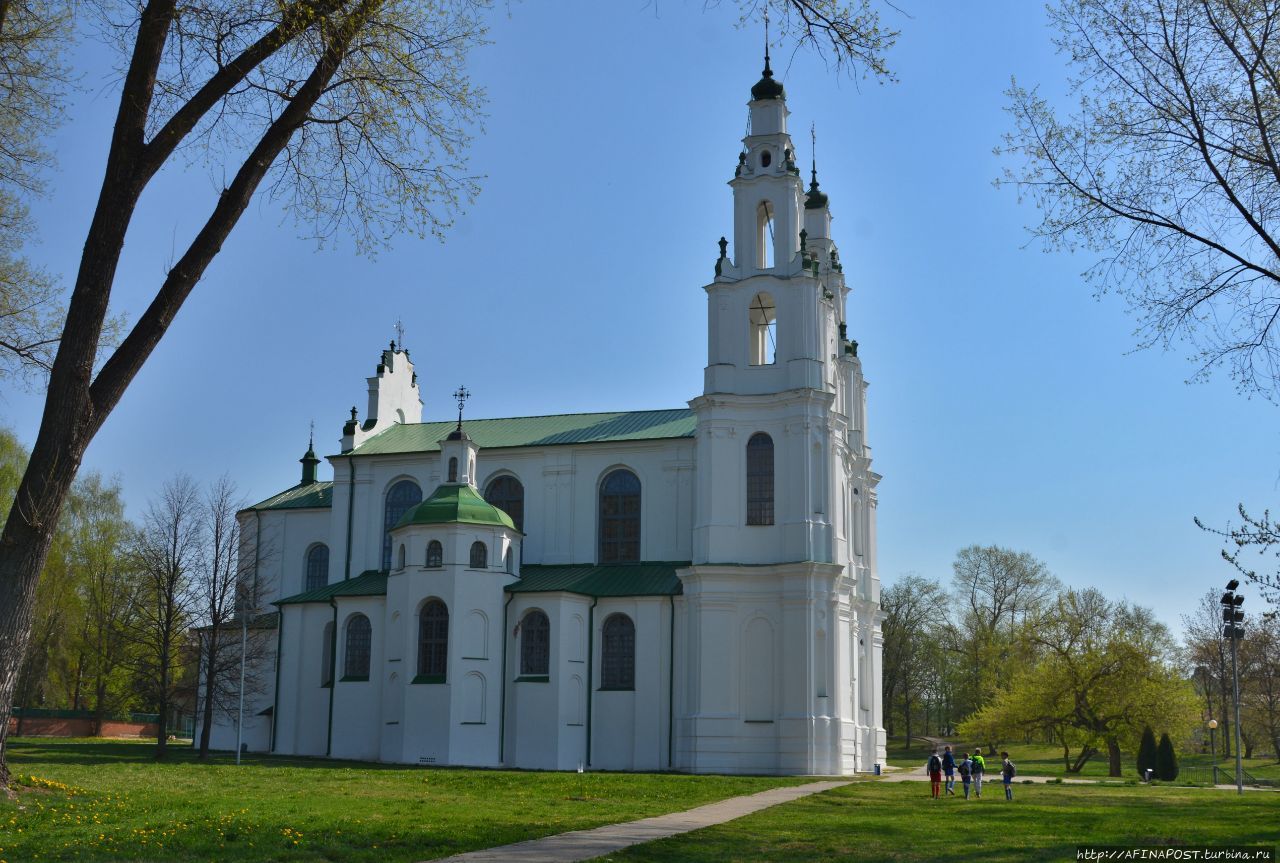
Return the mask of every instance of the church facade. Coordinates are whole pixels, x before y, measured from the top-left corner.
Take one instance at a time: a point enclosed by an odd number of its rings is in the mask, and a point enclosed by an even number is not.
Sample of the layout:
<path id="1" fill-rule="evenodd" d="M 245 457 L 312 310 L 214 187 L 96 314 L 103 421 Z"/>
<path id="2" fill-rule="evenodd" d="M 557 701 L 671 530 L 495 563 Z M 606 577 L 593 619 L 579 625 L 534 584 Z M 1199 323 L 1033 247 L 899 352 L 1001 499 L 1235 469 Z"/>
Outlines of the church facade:
<path id="1" fill-rule="evenodd" d="M 473 420 L 422 422 L 422 402 L 409 352 L 392 342 L 368 380 L 368 411 L 347 421 L 330 482 L 317 481 L 315 453 L 304 455 L 302 483 L 241 512 L 242 567 L 272 607 L 273 645 L 256 664 L 264 683 L 245 705 L 243 740 L 254 751 L 403 763 L 529 768 L 849 775 L 883 762 L 881 633 L 875 539 L 876 475 L 865 436 L 866 388 L 856 343 L 847 338 L 847 287 L 831 230 L 831 209 L 814 173 L 806 191 L 787 126 L 786 94 L 767 66 L 748 103 L 751 122 L 732 181 L 734 224 L 707 285 L 708 357 L 703 391 L 681 409 Z M 218 716 L 214 745 L 235 746 L 234 717 Z"/>

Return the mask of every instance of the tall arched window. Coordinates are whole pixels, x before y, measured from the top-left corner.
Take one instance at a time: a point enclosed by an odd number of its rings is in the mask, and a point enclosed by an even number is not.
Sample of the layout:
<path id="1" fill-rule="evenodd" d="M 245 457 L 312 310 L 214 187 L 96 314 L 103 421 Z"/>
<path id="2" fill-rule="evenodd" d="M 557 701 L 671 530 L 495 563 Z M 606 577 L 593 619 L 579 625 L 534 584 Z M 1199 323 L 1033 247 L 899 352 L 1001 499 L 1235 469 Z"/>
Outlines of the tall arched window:
<path id="1" fill-rule="evenodd" d="M 776 360 L 776 305 L 771 295 L 766 292 L 760 292 L 753 297 L 748 310 L 749 322 L 749 365 L 772 365 Z"/>
<path id="2" fill-rule="evenodd" d="M 632 619 L 624 614 L 610 614 L 604 622 L 602 629 L 601 648 L 601 688 L 608 690 L 634 690 L 635 650 L 635 628 Z"/>
<path id="3" fill-rule="evenodd" d="M 428 545 L 426 555 L 426 567 L 431 568 L 437 568 L 443 566 L 443 553 L 442 544 L 437 540 L 431 540 Z"/>
<path id="4" fill-rule="evenodd" d="M 454 483 L 458 481 L 458 461 L 456 457 L 451 457 L 448 463 L 447 478 L 447 482 Z"/>
<path id="5" fill-rule="evenodd" d="M 472 544 L 470 551 L 470 568 L 475 569 L 482 569 L 487 568 L 487 547 L 482 541 L 477 541 Z"/>
<path id="6" fill-rule="evenodd" d="M 599 563 L 640 562 L 641 515 L 641 484 L 635 474 L 625 468 L 610 472 L 601 484 L 599 502 Z"/>
<path id="7" fill-rule="evenodd" d="M 346 641 L 344 655 L 344 679 L 367 680 L 369 676 L 371 644 L 371 625 L 369 620 L 364 614 L 357 614 L 348 620 L 346 628 Z"/>
<path id="8" fill-rule="evenodd" d="M 549 621 L 545 613 L 537 609 L 525 615 L 521 623 L 520 675 L 549 675 L 549 657 L 550 635 Z"/>
<path id="9" fill-rule="evenodd" d="M 514 563 L 512 550 L 509 546 L 505 552 L 504 561 L 504 571 L 509 574 L 514 574 Z"/>
<path id="10" fill-rule="evenodd" d="M 397 570 L 404 570 L 406 563 L 406 548 L 404 544 L 400 544 L 397 555 Z"/>
<path id="11" fill-rule="evenodd" d="M 324 587 L 327 583 L 329 560 L 329 550 L 325 544 L 316 544 L 308 550 L 306 557 L 305 590 L 309 591 Z"/>
<path id="12" fill-rule="evenodd" d="M 516 477 L 509 475 L 503 475 L 495 478 L 489 482 L 485 490 L 484 499 L 489 503 L 506 513 L 512 520 L 518 530 L 523 530 L 524 496 L 524 490 L 522 484 Z"/>
<path id="13" fill-rule="evenodd" d="M 746 524 L 751 525 L 774 525 L 774 446 L 771 438 L 767 433 L 759 432 L 752 435 L 747 445 L 746 462 L 746 486 L 747 490 L 746 511 Z"/>
<path id="14" fill-rule="evenodd" d="M 443 602 L 437 599 L 432 599 L 425 603 L 419 614 L 419 630 L 417 672 L 418 678 L 414 682 L 444 682 L 447 671 L 448 627 L 449 616 L 447 608 Z"/>
<path id="15" fill-rule="evenodd" d="M 381 569 L 385 571 L 390 570 L 392 561 L 392 544 L 390 532 L 409 509 L 421 502 L 422 498 L 421 491 L 417 484 L 410 480 L 401 480 L 393 485 L 387 492 L 384 505 L 384 531 L 381 561 Z"/>

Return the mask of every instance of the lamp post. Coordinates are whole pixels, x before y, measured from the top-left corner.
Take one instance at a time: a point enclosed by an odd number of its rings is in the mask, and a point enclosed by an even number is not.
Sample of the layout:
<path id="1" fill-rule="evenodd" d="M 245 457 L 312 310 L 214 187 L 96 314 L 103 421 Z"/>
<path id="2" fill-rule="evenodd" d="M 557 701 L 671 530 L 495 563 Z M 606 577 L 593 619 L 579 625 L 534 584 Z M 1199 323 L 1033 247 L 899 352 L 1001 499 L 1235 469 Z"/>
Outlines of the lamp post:
<path id="1" fill-rule="evenodd" d="M 1217 774 L 1218 770 L 1216 756 L 1216 750 L 1214 742 L 1215 735 L 1215 731 L 1218 726 L 1217 720 L 1211 718 L 1207 723 L 1210 733 L 1212 768 L 1212 784 L 1217 785 Z"/>
<path id="2" fill-rule="evenodd" d="M 1243 794 L 1243 772 L 1240 745 L 1240 718 L 1239 685 L 1237 659 L 1237 643 L 1243 637 L 1244 631 L 1242 625 L 1244 614 L 1240 608 L 1245 598 L 1235 592 L 1239 586 L 1238 579 L 1230 579 L 1220 601 L 1223 608 L 1223 637 L 1230 641 L 1232 665 L 1234 713 L 1234 733 L 1236 769 L 1236 781 L 1238 794 Z"/>

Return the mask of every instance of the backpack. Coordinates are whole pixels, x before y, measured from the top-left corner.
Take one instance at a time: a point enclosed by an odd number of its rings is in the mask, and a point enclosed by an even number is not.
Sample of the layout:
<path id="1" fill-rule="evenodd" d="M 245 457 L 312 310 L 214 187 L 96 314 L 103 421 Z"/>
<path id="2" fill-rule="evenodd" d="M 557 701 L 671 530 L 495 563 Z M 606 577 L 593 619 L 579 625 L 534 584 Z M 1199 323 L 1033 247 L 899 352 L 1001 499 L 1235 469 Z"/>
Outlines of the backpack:
<path id="1" fill-rule="evenodd" d="M 1012 761 L 1008 761 L 1005 768 L 1008 776 L 1012 779 L 1016 774 L 1016 767 Z"/>
<path id="2" fill-rule="evenodd" d="M 936 754 L 930 756 L 928 763 L 928 771 L 931 773 L 941 772 L 941 761 Z"/>
<path id="3" fill-rule="evenodd" d="M 959 771 L 963 779 L 964 778 L 969 778 L 971 773 L 971 762 L 967 760 L 964 760 L 959 763 Z"/>

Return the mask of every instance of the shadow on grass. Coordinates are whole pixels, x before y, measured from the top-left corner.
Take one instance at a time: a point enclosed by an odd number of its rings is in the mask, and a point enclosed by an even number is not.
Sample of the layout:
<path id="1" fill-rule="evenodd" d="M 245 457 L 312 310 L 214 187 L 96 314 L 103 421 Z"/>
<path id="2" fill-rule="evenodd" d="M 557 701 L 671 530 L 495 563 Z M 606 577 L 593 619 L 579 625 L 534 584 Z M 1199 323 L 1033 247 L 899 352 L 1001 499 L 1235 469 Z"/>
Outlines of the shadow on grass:
<path id="1" fill-rule="evenodd" d="M 12 767 L 19 772 L 27 760 L 51 763 L 82 765 L 125 764 L 167 764 L 182 765 L 199 764 L 220 765 L 235 764 L 234 751 L 214 751 L 202 762 L 194 748 L 187 744 L 168 745 L 164 761 L 156 762 L 156 744 L 143 741 L 87 741 L 83 739 L 31 738 L 11 738 L 7 743 L 7 753 Z M 345 765 L 358 766 L 362 769 L 398 771 L 424 769 L 416 765 L 352 761 L 294 756 L 282 756 L 254 753 L 242 756 L 242 763 L 269 768 L 332 768 Z"/>

